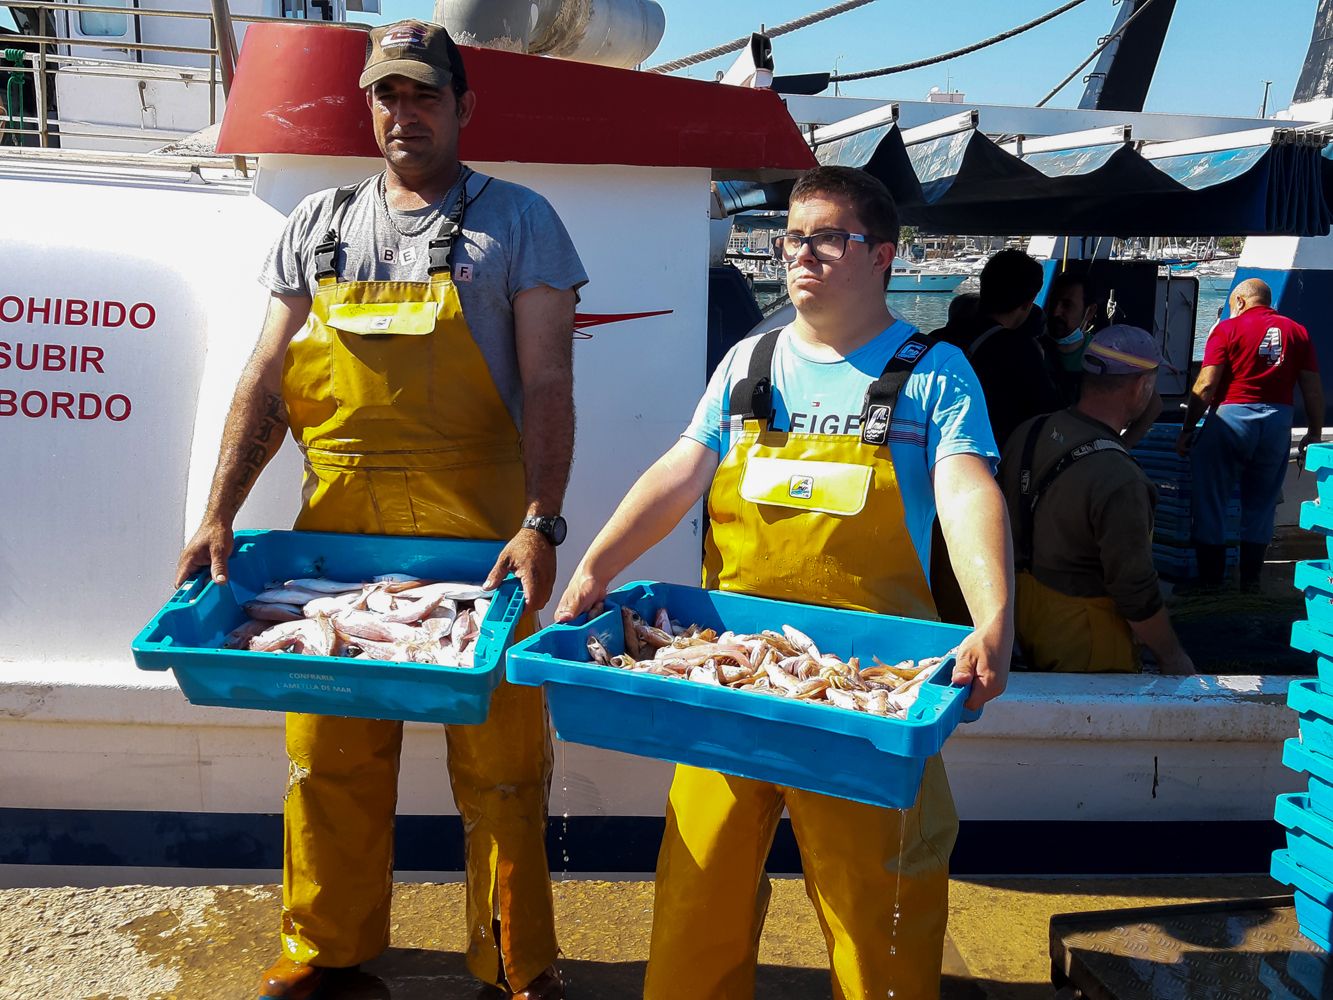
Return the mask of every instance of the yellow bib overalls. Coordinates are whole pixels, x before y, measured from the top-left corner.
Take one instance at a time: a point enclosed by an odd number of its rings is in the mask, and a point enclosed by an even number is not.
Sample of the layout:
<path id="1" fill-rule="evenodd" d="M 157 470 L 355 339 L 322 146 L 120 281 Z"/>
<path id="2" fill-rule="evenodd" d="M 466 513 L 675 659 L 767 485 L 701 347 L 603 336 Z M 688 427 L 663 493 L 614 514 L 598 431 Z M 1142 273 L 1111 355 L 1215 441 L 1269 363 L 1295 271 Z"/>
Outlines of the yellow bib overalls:
<path id="1" fill-rule="evenodd" d="M 785 805 L 800 851 L 808 895 L 816 908 L 829 952 L 835 998 L 935 998 L 938 993 L 947 911 L 947 864 L 957 832 L 957 818 L 942 761 L 929 759 L 916 805 L 899 811 L 679 765 L 669 795 L 666 830 L 658 861 L 654 921 L 645 995 L 648 1000 L 751 1000 L 758 946 L 771 890 L 763 867 Z M 887 435 L 892 409 L 916 361 L 930 343 L 917 335 L 906 342 L 865 397 L 860 437 L 773 431 L 771 427 L 771 362 L 778 331 L 757 342 L 747 377 L 733 391 L 730 413 L 744 415 L 743 431 L 721 463 L 709 493 L 704 586 L 776 599 L 929 619 L 936 617 L 927 581 L 909 534 Z"/>
<path id="2" fill-rule="evenodd" d="M 335 266 L 341 203 L 335 202 L 333 226 L 316 251 L 318 285 L 308 323 L 292 341 L 285 359 L 283 392 L 292 431 L 305 457 L 303 505 L 294 527 L 303 530 L 507 540 L 519 530 L 526 504 L 520 435 L 464 318 L 449 266 L 454 238 L 460 239 L 466 186 L 432 246 L 428 281 L 340 281 Z M 342 967 L 372 959 L 388 946 L 401 722 L 291 714 L 287 718 L 287 748 L 292 771 L 285 803 L 283 947 L 290 959 L 319 966 Z M 465 833 L 469 970 L 484 982 L 522 988 L 557 958 L 545 833 L 552 754 L 543 689 L 502 685 L 494 692 L 485 724 L 446 727 L 449 777 Z"/>
<path id="3" fill-rule="evenodd" d="M 1016 562 L 1015 625 L 1017 643 L 1031 670 L 1062 672 L 1139 672 L 1142 668 L 1138 647 L 1128 621 L 1120 614 L 1111 596 L 1091 597 L 1068 595 L 1040 582 L 1033 573 L 1036 509 L 1041 499 L 1061 474 L 1075 463 L 1098 455 L 1117 454 L 1132 462 L 1120 441 L 1102 437 L 1078 446 L 1055 460 L 1037 476 L 1034 466 L 1035 446 L 1050 418 L 1037 419 L 1028 430 L 1021 455 L 1018 512 L 1014 525 Z"/>

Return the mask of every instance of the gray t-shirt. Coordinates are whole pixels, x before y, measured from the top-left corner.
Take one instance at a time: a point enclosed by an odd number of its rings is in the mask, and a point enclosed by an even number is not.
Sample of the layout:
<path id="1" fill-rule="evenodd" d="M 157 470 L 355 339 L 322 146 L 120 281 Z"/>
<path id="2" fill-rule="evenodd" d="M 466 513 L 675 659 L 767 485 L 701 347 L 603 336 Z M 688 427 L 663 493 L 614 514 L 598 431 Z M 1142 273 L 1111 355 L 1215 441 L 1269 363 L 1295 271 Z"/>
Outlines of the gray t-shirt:
<path id="1" fill-rule="evenodd" d="M 453 272 L 465 317 L 498 389 L 517 425 L 521 428 L 521 382 L 516 353 L 512 301 L 519 293 L 542 284 L 559 290 L 580 288 L 588 279 L 573 243 L 555 210 L 540 194 L 520 185 L 472 172 L 465 177 L 468 201 L 461 240 L 454 245 Z M 406 213 L 386 210 L 382 173 L 362 182 L 343 212 L 336 263 L 341 280 L 428 280 L 429 242 L 436 236 L 444 217 L 458 204 L 459 186 L 455 185 L 437 205 Z M 295 209 L 265 263 L 259 281 L 276 294 L 313 296 L 316 286 L 314 248 L 330 228 L 335 188 L 306 197 Z"/>

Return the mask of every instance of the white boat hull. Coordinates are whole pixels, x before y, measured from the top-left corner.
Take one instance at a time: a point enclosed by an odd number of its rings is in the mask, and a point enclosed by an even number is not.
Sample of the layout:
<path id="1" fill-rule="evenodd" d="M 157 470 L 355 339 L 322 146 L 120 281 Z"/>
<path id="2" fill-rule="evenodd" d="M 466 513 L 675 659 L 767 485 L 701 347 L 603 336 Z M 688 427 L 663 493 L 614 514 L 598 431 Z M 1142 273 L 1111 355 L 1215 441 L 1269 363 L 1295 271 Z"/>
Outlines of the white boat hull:
<path id="1" fill-rule="evenodd" d="M 1178 678 L 1020 674 L 978 723 L 961 727 L 943 753 L 963 825 L 955 873 L 1058 873 L 1071 864 L 1050 855 L 1067 838 L 1080 842 L 1077 871 L 1261 870 L 1266 863 L 1274 795 L 1301 788 L 1301 778 L 1280 766 L 1282 740 L 1297 733 L 1296 717 L 1283 705 L 1287 677 Z M 190 707 L 169 674 L 146 673 L 122 662 L 49 664 L 12 670 L 0 687 L 0 754 L 5 761 L 5 804 L 0 810 L 0 886 L 142 881 L 198 883 L 273 879 L 281 858 L 280 809 L 288 772 L 280 713 Z M 653 866 L 672 765 L 558 741 L 551 799 L 551 866 L 558 873 L 649 872 Z M 400 870 L 403 878 L 428 878 L 459 867 L 460 827 L 448 788 L 443 727 L 409 724 L 406 732 L 399 785 Z M 1186 858 L 1151 853 L 1185 823 L 1210 831 L 1189 839 L 1211 845 Z M 796 870 L 790 844 L 780 838 L 773 871 Z"/>
<path id="2" fill-rule="evenodd" d="M 936 274 L 921 272 L 910 274 L 892 273 L 888 291 L 896 293 L 903 292 L 919 292 L 952 293 L 967 279 L 968 275 L 944 274 Z"/>

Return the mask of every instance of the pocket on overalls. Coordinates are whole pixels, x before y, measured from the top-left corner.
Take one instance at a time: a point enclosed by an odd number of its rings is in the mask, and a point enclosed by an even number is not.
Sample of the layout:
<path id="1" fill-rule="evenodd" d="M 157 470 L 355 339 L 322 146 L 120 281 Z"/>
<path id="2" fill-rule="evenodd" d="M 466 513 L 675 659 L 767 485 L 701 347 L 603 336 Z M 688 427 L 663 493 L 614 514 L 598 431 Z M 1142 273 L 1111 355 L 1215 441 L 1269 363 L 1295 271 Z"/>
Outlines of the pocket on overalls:
<path id="1" fill-rule="evenodd" d="M 435 379 L 435 334 L 438 303 L 430 301 L 390 303 L 338 303 L 330 307 L 327 325 L 332 329 L 329 344 L 333 396 L 341 408 L 363 411 L 376 407 L 419 407 L 428 411 L 432 405 Z"/>

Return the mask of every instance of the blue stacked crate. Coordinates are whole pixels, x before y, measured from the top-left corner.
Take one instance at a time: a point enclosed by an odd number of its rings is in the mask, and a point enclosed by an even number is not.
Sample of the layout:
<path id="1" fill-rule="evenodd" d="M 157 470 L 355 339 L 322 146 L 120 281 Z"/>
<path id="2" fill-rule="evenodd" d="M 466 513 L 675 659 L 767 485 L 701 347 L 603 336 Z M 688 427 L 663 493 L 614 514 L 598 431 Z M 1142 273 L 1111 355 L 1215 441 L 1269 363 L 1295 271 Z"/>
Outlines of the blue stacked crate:
<path id="1" fill-rule="evenodd" d="M 799 604 L 659 582 L 635 582 L 607 594 L 604 612 L 566 624 L 552 625 L 514 645 L 508 652 L 507 678 L 513 683 L 544 686 L 553 725 L 561 740 L 705 768 L 889 808 L 908 808 L 916 800 L 926 761 L 939 750 L 956 726 L 977 716 L 964 710 L 967 688 L 952 685 L 953 650 L 969 631 L 954 625 Z M 650 620 L 663 608 L 671 618 L 725 632 L 754 633 L 786 623 L 818 638 L 825 650 L 870 663 L 876 656 L 885 663 L 941 655 L 904 718 L 879 716 L 816 703 L 603 666 L 589 660 L 588 639 L 595 636 L 610 657 L 625 652 L 622 606 Z"/>
<path id="2" fill-rule="evenodd" d="M 1182 425 L 1172 423 L 1159 423 L 1154 425 L 1133 452 L 1134 457 L 1157 488 L 1158 494 L 1153 540 L 1154 562 L 1159 573 L 1166 578 L 1179 581 L 1197 578 L 1197 561 L 1192 545 L 1191 514 L 1192 486 L 1189 460 L 1176 454 L 1174 446 Z M 1237 494 L 1232 497 L 1227 510 L 1228 538 L 1233 539 L 1238 535 L 1240 511 L 1239 498 Z M 1238 549 L 1233 541 L 1228 541 L 1227 568 L 1233 569 L 1238 560 Z"/>
<path id="3" fill-rule="evenodd" d="M 1316 654 L 1318 677 L 1294 681 L 1289 688 L 1288 704 L 1299 716 L 1299 737 L 1285 741 L 1283 765 L 1309 776 L 1306 793 L 1278 796 L 1274 817 L 1286 830 L 1286 849 L 1273 852 L 1271 876 L 1293 889 L 1297 919 L 1304 935 L 1328 951 L 1333 940 L 1333 564 L 1328 560 L 1310 560 L 1297 564 L 1295 585 L 1305 596 L 1307 620 L 1295 622 L 1292 631 L 1292 646 Z M 1333 445 L 1316 445 L 1308 451 L 1307 468 L 1316 473 L 1320 499 L 1303 505 L 1301 525 L 1333 539 Z M 1328 554 L 1333 558 L 1333 540 Z"/>
<path id="4" fill-rule="evenodd" d="M 184 695 L 191 704 L 376 719 L 475 724 L 486 720 L 491 694 L 504 677 L 506 651 L 514 637 L 524 598 L 517 580 L 511 576 L 501 585 L 481 623 L 472 666 L 453 667 L 436 664 L 273 653 L 223 648 L 228 634 L 248 619 L 243 604 L 274 583 L 302 576 L 361 581 L 386 572 L 403 572 L 419 579 L 484 581 L 502 548 L 503 542 L 291 531 L 241 531 L 236 534 L 227 583 L 219 585 L 202 572 L 180 589 L 140 632 L 131 646 L 137 666 L 145 670 L 172 670 Z"/>

